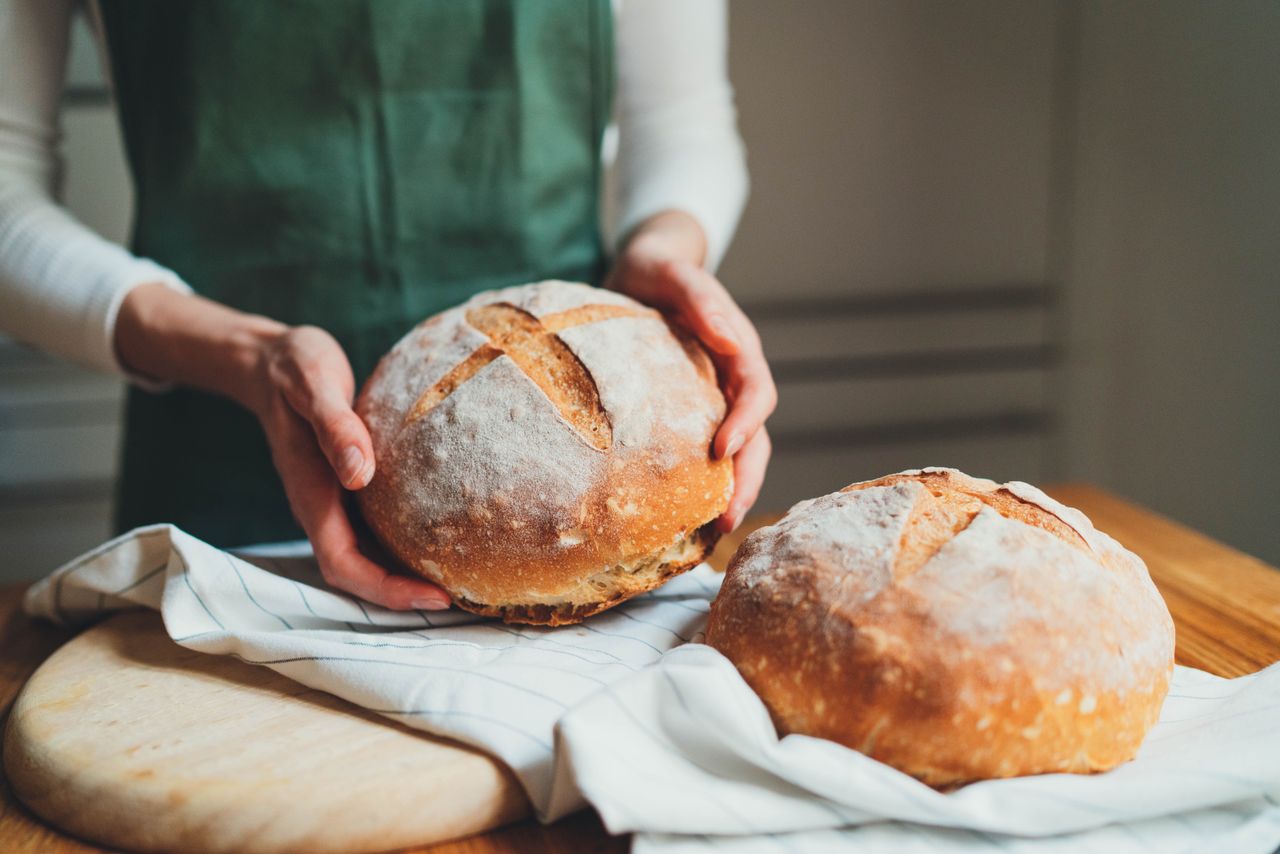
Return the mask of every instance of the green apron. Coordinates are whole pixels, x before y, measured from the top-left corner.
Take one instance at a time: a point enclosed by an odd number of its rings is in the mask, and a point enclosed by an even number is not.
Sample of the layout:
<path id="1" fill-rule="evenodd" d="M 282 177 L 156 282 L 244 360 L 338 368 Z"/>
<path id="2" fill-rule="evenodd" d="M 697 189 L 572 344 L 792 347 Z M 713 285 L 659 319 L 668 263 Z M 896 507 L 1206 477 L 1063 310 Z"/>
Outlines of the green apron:
<path id="1" fill-rule="evenodd" d="M 482 290 L 548 278 L 599 282 L 603 258 L 598 228 L 599 150 L 609 108 L 613 68 L 610 0 L 405 0 L 315 0 L 311 2 L 102 0 L 126 149 L 136 188 L 135 251 L 175 270 L 199 293 L 243 311 L 328 329 L 347 352 L 360 383 L 381 356 L 413 324 Z M 129 393 L 116 525 L 121 530 L 152 522 L 169 522 L 222 547 L 300 537 L 259 425 L 250 414 L 224 399 L 185 388 L 155 395 L 135 388 Z"/>

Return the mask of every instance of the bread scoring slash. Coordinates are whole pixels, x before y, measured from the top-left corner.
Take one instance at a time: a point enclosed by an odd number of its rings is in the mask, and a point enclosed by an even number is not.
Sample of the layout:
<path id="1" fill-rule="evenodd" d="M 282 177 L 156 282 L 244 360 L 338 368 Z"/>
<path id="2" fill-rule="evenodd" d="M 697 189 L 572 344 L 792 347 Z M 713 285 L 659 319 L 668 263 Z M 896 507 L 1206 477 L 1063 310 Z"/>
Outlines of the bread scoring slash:
<path id="1" fill-rule="evenodd" d="M 653 587 L 699 563 L 717 539 L 710 523 L 724 511 L 732 491 L 731 461 L 711 458 L 711 441 L 726 411 L 711 361 L 695 341 L 669 326 L 660 314 L 620 294 L 580 284 L 545 282 L 483 293 L 416 326 L 383 358 L 357 398 L 356 409 L 369 426 L 378 467 L 373 482 L 357 494 L 362 513 L 381 542 L 405 565 L 444 587 L 462 608 L 511 621 L 554 625 L 576 622 Z"/>
<path id="2" fill-rule="evenodd" d="M 1173 671 L 1174 624 L 1141 559 L 1095 528 L 1084 515 L 1025 483 L 998 484 L 950 469 L 924 469 L 864 482 L 797 505 L 777 524 L 751 534 L 734 557 L 711 613 L 707 641 L 727 656 L 766 704 L 781 733 L 805 733 L 839 742 L 936 786 L 1025 774 L 1105 771 L 1133 757 L 1158 716 Z"/>

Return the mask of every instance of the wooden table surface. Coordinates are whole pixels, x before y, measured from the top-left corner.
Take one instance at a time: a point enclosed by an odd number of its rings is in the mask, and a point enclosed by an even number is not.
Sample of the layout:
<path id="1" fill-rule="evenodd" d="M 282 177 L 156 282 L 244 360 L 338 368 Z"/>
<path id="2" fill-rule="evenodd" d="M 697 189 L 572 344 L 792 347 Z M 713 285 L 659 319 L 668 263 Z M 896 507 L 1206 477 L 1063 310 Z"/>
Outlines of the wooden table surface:
<path id="1" fill-rule="evenodd" d="M 1067 485 L 1048 489 L 1055 497 L 1084 511 L 1101 528 L 1145 559 L 1177 625 L 1177 662 L 1227 677 L 1253 672 L 1280 659 L 1280 571 L 1198 533 L 1095 488 L 1081 485 Z M 607 836 L 593 813 L 586 811 L 546 827 L 529 819 L 487 834 L 421 849 L 436 854 L 502 854 L 526 852 L 626 851 L 627 839 Z M 23 586 L 0 587 L 0 725 L 27 676 L 70 635 L 45 623 L 28 619 L 19 609 Z M 102 850 L 48 828 L 16 802 L 4 781 L 0 779 L 0 852 L 86 852 Z M 772 519 L 755 518 L 721 543 L 710 562 L 721 570 L 745 533 Z"/>

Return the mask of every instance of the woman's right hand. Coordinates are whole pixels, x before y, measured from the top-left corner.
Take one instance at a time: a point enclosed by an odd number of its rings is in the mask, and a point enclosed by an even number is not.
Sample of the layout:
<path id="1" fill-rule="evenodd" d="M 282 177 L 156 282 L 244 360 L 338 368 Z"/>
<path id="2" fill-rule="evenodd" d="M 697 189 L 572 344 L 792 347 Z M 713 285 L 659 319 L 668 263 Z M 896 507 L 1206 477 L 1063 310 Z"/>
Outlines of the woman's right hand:
<path id="1" fill-rule="evenodd" d="M 355 387 L 352 368 L 336 339 L 316 327 L 289 327 L 269 319 L 239 312 L 198 296 L 176 292 L 160 283 L 135 286 L 124 299 L 116 323 L 116 347 L 120 363 L 136 374 L 192 386 L 224 395 L 251 409 L 262 426 L 294 514 L 308 536 L 325 580 L 332 586 L 387 608 L 437 610 L 449 607 L 448 593 L 421 578 L 393 574 L 365 552 L 344 506 L 343 491 L 364 488 L 374 476 L 375 463 L 368 429 L 351 408 Z"/>
<path id="2" fill-rule="evenodd" d="M 351 408 L 356 383 L 348 361 L 337 340 L 320 328 L 304 326 L 289 328 L 264 346 L 260 368 L 260 398 L 253 407 L 266 434 L 276 467 L 284 483 L 293 512 L 312 543 L 322 574 L 329 584 L 361 598 L 397 610 L 415 609 L 438 610 L 450 607 L 449 595 L 437 586 L 420 579 L 391 573 L 365 554 L 344 505 L 342 491 L 365 488 L 374 475 L 375 463 L 371 439 L 364 423 Z"/>

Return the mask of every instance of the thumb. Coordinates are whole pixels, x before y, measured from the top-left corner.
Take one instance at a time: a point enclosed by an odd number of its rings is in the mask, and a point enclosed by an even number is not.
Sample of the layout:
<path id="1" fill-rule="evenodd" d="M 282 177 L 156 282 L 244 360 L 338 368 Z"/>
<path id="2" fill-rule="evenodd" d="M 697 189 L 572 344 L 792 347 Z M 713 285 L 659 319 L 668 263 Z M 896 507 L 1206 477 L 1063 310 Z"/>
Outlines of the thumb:
<path id="1" fill-rule="evenodd" d="M 375 470 L 372 440 L 364 423 L 352 409 L 349 401 L 331 385 L 315 375 L 285 386 L 284 395 L 290 407 L 310 425 L 320 449 L 342 485 L 348 489 L 361 489 L 371 481 Z"/>
<path id="2" fill-rule="evenodd" d="M 343 397 L 328 389 L 312 396 L 311 410 L 307 415 L 322 451 L 345 488 L 354 490 L 364 488 L 372 479 L 376 469 L 371 438 L 364 423 Z"/>
<path id="3" fill-rule="evenodd" d="M 289 346 L 273 377 L 290 407 L 311 425 L 320 449 L 343 486 L 349 489 L 361 489 L 370 482 L 374 474 L 375 465 L 371 438 L 364 423 L 351 408 L 351 390 L 354 384 L 351 368 L 339 344 L 326 332 L 316 327 L 297 327 L 289 336 Z"/>

